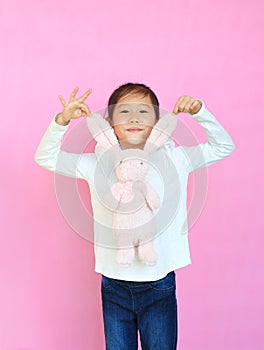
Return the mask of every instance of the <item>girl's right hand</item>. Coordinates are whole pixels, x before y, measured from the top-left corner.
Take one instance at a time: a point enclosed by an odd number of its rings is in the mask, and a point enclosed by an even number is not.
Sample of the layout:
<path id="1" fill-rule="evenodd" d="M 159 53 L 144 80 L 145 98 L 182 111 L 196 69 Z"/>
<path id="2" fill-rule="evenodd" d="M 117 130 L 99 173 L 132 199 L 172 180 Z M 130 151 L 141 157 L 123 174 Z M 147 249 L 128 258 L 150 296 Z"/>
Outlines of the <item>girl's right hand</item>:
<path id="1" fill-rule="evenodd" d="M 77 118 L 90 116 L 92 114 L 87 104 L 83 103 L 91 93 L 92 91 L 91 87 L 85 94 L 83 94 L 80 98 L 76 99 L 76 94 L 80 88 L 76 87 L 71 93 L 69 102 L 65 101 L 62 96 L 58 96 L 63 106 L 63 111 L 57 115 L 56 120 L 57 123 L 63 125 L 67 125 L 70 121 L 71 119 L 75 119 Z"/>

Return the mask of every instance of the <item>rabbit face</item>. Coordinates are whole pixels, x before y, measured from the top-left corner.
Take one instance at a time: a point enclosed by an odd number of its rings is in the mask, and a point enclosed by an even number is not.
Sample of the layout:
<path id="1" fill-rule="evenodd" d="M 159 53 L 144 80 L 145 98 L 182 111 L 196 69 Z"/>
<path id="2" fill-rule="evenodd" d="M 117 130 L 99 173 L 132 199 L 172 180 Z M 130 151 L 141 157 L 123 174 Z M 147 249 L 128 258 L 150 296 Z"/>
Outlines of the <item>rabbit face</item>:
<path id="1" fill-rule="evenodd" d="M 143 181 L 148 171 L 149 167 L 143 151 L 135 150 L 129 149 L 131 150 L 126 150 L 122 151 L 118 158 L 116 160 L 116 165 L 115 170 L 119 181 Z"/>

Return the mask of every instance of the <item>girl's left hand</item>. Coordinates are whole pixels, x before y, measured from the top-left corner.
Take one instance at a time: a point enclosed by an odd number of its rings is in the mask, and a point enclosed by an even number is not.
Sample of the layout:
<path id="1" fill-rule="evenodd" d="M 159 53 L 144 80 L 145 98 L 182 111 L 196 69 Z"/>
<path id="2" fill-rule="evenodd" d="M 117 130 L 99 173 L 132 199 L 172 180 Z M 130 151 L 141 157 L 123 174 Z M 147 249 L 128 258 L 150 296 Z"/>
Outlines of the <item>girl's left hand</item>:
<path id="1" fill-rule="evenodd" d="M 178 114 L 181 112 L 186 113 L 195 114 L 199 112 L 202 106 L 202 102 L 199 100 L 195 99 L 190 96 L 181 96 L 176 103 L 174 108 L 173 113 L 177 115 Z"/>

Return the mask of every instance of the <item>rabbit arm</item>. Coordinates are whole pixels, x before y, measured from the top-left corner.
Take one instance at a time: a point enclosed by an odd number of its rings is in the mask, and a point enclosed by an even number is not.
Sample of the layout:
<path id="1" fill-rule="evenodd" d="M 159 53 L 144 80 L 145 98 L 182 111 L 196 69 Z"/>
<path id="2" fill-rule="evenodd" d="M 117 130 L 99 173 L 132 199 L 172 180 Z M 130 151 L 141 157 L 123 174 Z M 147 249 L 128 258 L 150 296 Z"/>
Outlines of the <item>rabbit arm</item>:
<path id="1" fill-rule="evenodd" d="M 115 197 L 113 197 L 112 191 L 110 191 L 106 193 L 104 197 L 104 205 L 109 209 L 112 211 L 114 211 L 118 208 L 119 202 Z"/>
<path id="2" fill-rule="evenodd" d="M 114 184 L 111 187 L 111 192 L 114 198 L 119 202 L 121 200 L 122 196 L 122 195 L 124 191 L 123 185 L 118 182 Z"/>
<path id="3" fill-rule="evenodd" d="M 110 210 L 115 211 L 118 207 L 122 196 L 121 185 L 118 183 L 116 183 L 112 185 L 109 191 L 105 194 L 104 199 L 104 203 Z"/>
<path id="4" fill-rule="evenodd" d="M 146 192 L 146 197 L 145 197 L 148 204 L 152 210 L 156 209 L 160 207 L 160 199 L 157 193 L 150 184 L 147 183 L 146 186 L 147 191 Z"/>

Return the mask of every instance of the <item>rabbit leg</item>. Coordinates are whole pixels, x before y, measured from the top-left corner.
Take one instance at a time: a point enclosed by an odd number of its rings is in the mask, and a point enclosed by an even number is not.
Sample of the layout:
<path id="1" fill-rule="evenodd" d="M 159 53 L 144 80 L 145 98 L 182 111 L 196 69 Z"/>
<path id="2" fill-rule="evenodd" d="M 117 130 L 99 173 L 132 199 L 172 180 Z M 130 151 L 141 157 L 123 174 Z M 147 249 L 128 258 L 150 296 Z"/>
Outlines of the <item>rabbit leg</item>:
<path id="1" fill-rule="evenodd" d="M 134 247 L 130 248 L 120 248 L 117 253 L 116 257 L 116 261 L 120 266 L 125 267 L 129 267 L 132 263 L 134 259 L 135 254 Z"/>
<path id="2" fill-rule="evenodd" d="M 130 241 L 127 233 L 125 234 L 120 234 L 118 238 L 118 246 L 120 247 L 116 255 L 116 261 L 120 266 L 127 267 L 131 265 L 134 259 L 135 255 L 135 250 L 133 245 Z"/>
<path id="3" fill-rule="evenodd" d="M 138 252 L 139 258 L 142 262 L 144 264 L 149 266 L 153 266 L 156 264 L 158 256 L 157 255 L 153 248 L 153 241 L 151 241 L 149 242 L 144 244 L 140 244 L 138 247 Z"/>

